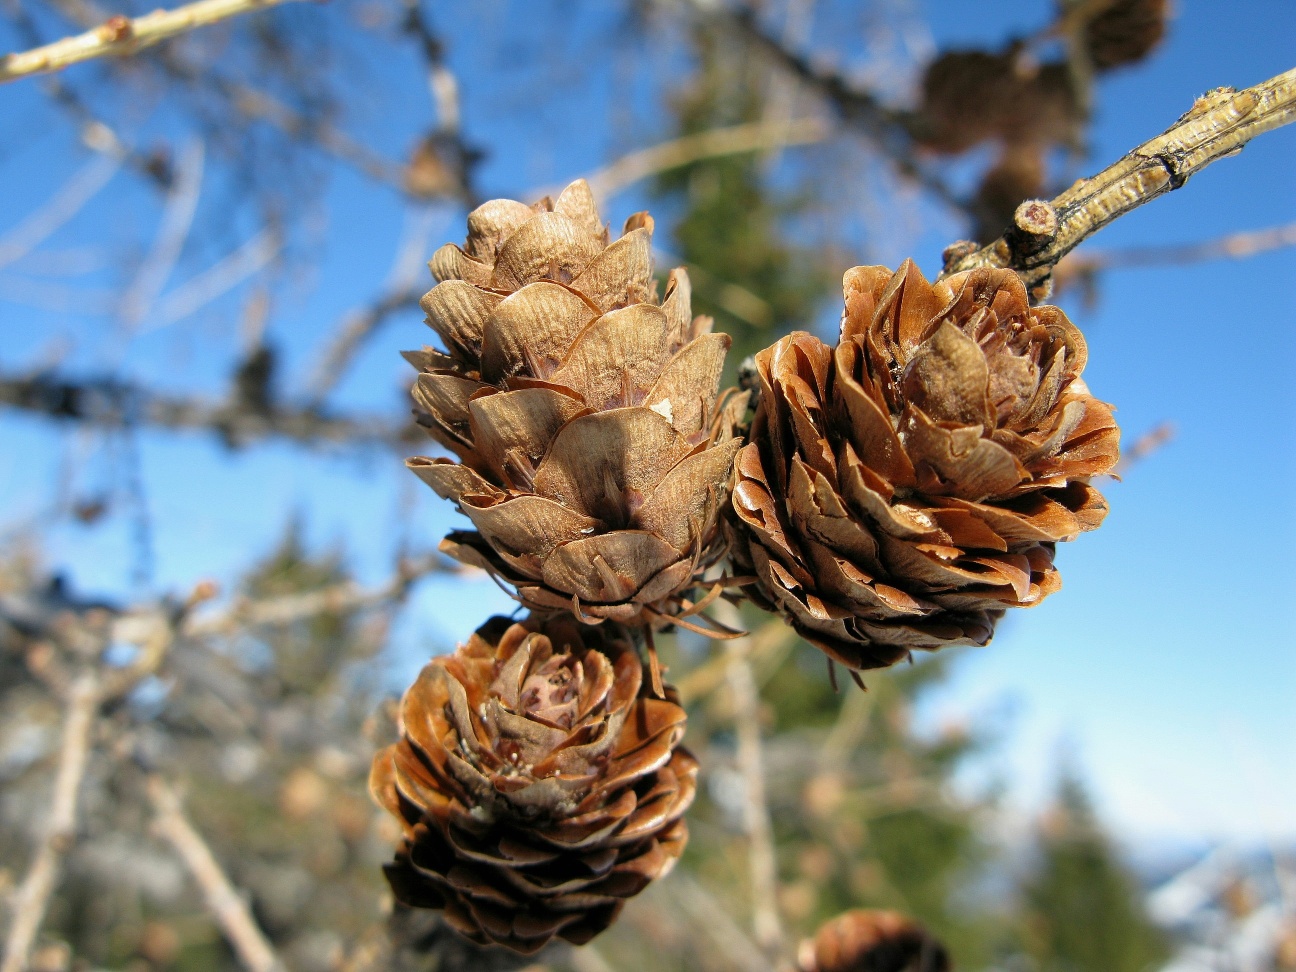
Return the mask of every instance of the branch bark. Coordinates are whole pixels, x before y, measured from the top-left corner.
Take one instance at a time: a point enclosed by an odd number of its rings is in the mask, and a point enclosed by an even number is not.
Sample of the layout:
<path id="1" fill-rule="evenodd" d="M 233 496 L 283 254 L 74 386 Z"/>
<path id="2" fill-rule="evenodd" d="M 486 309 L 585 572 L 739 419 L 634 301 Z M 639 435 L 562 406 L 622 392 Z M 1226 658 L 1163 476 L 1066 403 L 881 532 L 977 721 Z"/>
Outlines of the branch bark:
<path id="1" fill-rule="evenodd" d="M 104 56 L 126 56 L 188 31 L 239 15 L 299 0 L 200 0 L 169 11 L 159 10 L 134 18 L 117 15 L 92 30 L 25 52 L 10 54 L 0 58 L 0 83 L 59 70 L 76 63 Z"/>
<path id="2" fill-rule="evenodd" d="M 743 778 L 746 799 L 745 818 L 748 846 L 753 935 L 756 943 L 771 959 L 777 956 L 783 944 L 783 932 L 778 910 L 777 864 L 770 811 L 766 797 L 763 750 L 760 725 L 760 696 L 748 657 L 752 644 L 752 636 L 725 641 L 726 675 L 729 690 L 733 698 L 738 768 Z M 715 609 L 717 620 L 732 628 L 741 628 L 742 621 L 737 608 L 727 602 L 718 602 Z"/>
<path id="3" fill-rule="evenodd" d="M 37 934 L 44 919 L 52 893 L 57 884 L 63 860 L 75 840 L 78 815 L 78 796 L 87 765 L 96 714 L 104 695 L 98 676 L 92 671 L 86 671 L 73 681 L 66 696 L 67 712 L 64 725 L 57 773 L 45 836 L 21 885 L 14 895 L 11 921 L 0 972 L 24 972 Z"/>
<path id="4" fill-rule="evenodd" d="M 1166 193 L 1184 186 L 1191 176 L 1218 160 L 1238 153 L 1253 137 L 1296 120 L 1296 68 L 1255 86 L 1239 91 L 1229 88 L 1218 88 L 1198 98 L 1193 107 L 1165 132 L 1138 147 L 1091 178 L 1082 179 L 1051 201 L 1027 201 L 1018 208 L 1014 226 L 1001 238 L 978 250 L 971 244 L 956 244 L 947 250 L 943 277 L 982 266 L 1015 269 L 1038 298 L 1047 296 L 1051 275 L 1057 263 L 1080 243 L 1117 218 Z"/>
<path id="5" fill-rule="evenodd" d="M 407 432 L 407 423 L 393 423 L 380 417 L 350 417 L 333 415 L 314 408 L 279 407 L 263 414 L 231 402 L 213 402 L 158 394 L 129 383 L 106 378 L 77 380 L 45 372 L 22 375 L 0 374 L 0 406 L 9 406 L 51 418 L 117 427 L 130 422 L 163 429 L 204 431 L 218 435 L 233 448 L 266 438 L 280 438 L 315 447 L 323 446 L 400 445 Z"/>
<path id="6" fill-rule="evenodd" d="M 164 780 L 154 775 L 148 782 L 148 795 L 155 812 L 153 830 L 171 844 L 198 885 L 208 909 L 237 954 L 242 965 L 250 972 L 284 972 L 284 967 L 272 946 L 256 923 L 244 900 L 232 885 L 201 835 L 184 814 L 180 798 Z"/>
<path id="7" fill-rule="evenodd" d="M 759 121 L 735 126 L 704 131 L 629 153 L 588 176 L 587 180 L 595 196 L 603 201 L 642 179 L 704 159 L 824 141 L 832 135 L 832 126 L 822 119 L 804 118 L 795 120 Z"/>

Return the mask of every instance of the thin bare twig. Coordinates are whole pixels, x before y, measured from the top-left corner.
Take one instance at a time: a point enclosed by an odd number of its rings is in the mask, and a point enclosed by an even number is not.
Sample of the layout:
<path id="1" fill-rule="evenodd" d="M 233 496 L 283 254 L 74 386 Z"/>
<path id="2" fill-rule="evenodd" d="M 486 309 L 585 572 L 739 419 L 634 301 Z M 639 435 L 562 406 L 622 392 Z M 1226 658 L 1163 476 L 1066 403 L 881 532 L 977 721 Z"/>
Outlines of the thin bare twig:
<path id="1" fill-rule="evenodd" d="M 1117 269 L 1130 269 L 1168 265 L 1183 265 L 1225 259 L 1243 259 L 1269 251 L 1296 246 L 1296 222 L 1258 230 L 1236 232 L 1202 242 L 1108 249 L 1071 255 L 1055 269 L 1058 276 Z"/>
<path id="2" fill-rule="evenodd" d="M 172 846 L 199 887 L 207 908 L 238 956 L 242 965 L 250 972 L 284 972 L 284 968 L 273 947 L 258 926 L 242 896 L 234 888 L 202 836 L 184 814 L 179 796 L 161 777 L 151 776 L 147 785 L 147 793 L 155 812 L 153 831 Z"/>
<path id="3" fill-rule="evenodd" d="M 313 447 L 328 446 L 398 445 L 408 432 L 405 424 L 378 417 L 338 416 L 315 409 L 278 407 L 265 414 L 235 404 L 163 395 L 127 382 L 109 378 L 71 379 L 47 371 L 20 375 L 0 374 L 0 406 L 9 406 L 53 418 L 117 428 L 129 419 L 137 424 L 173 430 L 193 430 L 214 433 L 234 448 L 266 438 L 282 438 Z"/>
<path id="4" fill-rule="evenodd" d="M 115 175 L 121 164 L 121 157 L 114 153 L 99 156 L 77 172 L 43 207 L 23 220 L 0 240 L 0 266 L 4 266 L 24 257 L 78 213 Z"/>
<path id="5" fill-rule="evenodd" d="M 1130 468 L 1152 455 L 1174 439 L 1176 432 L 1175 426 L 1169 422 L 1161 422 L 1148 432 L 1136 439 L 1132 445 L 1122 450 L 1121 458 L 1110 474 L 1118 478 L 1126 474 Z"/>
<path id="6" fill-rule="evenodd" d="M 711 893 L 688 874 L 677 870 L 671 877 L 673 899 L 684 915 L 712 940 L 721 954 L 727 959 L 731 967 L 746 972 L 774 972 L 777 964 L 759 948 L 732 919 Z"/>
<path id="7" fill-rule="evenodd" d="M 341 613 L 366 609 L 402 599 L 415 581 L 433 572 L 458 570 L 439 556 L 430 556 L 401 564 L 396 573 L 389 581 L 372 588 L 366 588 L 351 582 L 325 587 L 315 591 L 253 601 L 236 602 L 227 612 L 214 617 L 194 619 L 185 627 L 185 634 L 193 636 L 230 633 L 252 627 L 288 625 L 327 612 Z"/>
<path id="8" fill-rule="evenodd" d="M 793 120 L 774 119 L 703 131 L 629 153 L 586 177 L 594 196 L 606 200 L 642 179 L 704 159 L 824 141 L 833 134 L 833 126 L 824 120 L 813 117 Z"/>
<path id="9" fill-rule="evenodd" d="M 35 938 L 44 919 L 52 892 L 56 886 L 64 857 L 75 841 L 78 815 L 78 796 L 87 765 L 95 717 L 103 697 L 103 686 L 94 671 L 86 671 L 74 679 L 65 695 L 67 713 L 65 718 L 57 772 L 46 832 L 24 879 L 13 898 L 11 922 L 0 972 L 24 972 Z"/>
<path id="10" fill-rule="evenodd" d="M 913 113 L 892 108 L 882 103 L 874 93 L 855 85 L 838 73 L 819 69 L 806 57 L 790 49 L 779 39 L 770 36 L 760 27 L 749 9 L 728 10 L 722 5 L 691 1 L 703 16 L 721 16 L 745 39 L 833 107 L 845 122 L 864 134 L 886 157 L 902 177 L 916 184 L 954 210 L 967 213 L 968 205 L 940 176 L 918 160 L 911 131 L 917 117 Z"/>
<path id="11" fill-rule="evenodd" d="M 1198 98 L 1193 107 L 1165 132 L 1143 144 L 1090 179 L 1082 179 L 1051 201 L 1029 201 L 1018 207 L 1014 226 L 1001 238 L 982 248 L 960 243 L 947 250 L 943 276 L 980 267 L 1009 267 L 1042 297 L 1055 266 L 1071 250 L 1112 221 L 1159 196 L 1184 186 L 1191 176 L 1212 163 L 1239 152 L 1253 137 L 1296 120 L 1296 68 L 1257 85 L 1240 91 L 1229 88 L 1218 88 Z"/>
<path id="12" fill-rule="evenodd" d="M 783 944 L 783 931 L 778 911 L 777 890 L 777 863 L 770 812 L 766 796 L 763 749 L 760 722 L 760 696 L 748 657 L 752 646 L 752 636 L 725 641 L 727 684 L 733 699 L 738 769 L 744 781 L 745 798 L 744 821 L 748 842 L 753 934 L 757 945 L 772 958 L 777 955 Z M 737 608 L 727 602 L 718 602 L 715 609 L 716 619 L 728 627 L 741 629 L 742 620 Z"/>
<path id="13" fill-rule="evenodd" d="M 206 151 L 202 140 L 193 140 L 181 151 L 174 181 L 169 190 L 155 240 L 121 300 L 120 313 L 125 324 L 132 328 L 144 319 L 163 288 L 180 256 L 193 224 L 201 192 Z"/>
<path id="14" fill-rule="evenodd" d="M 38 74 L 60 70 L 73 64 L 103 56 L 125 56 L 183 33 L 235 16 L 264 9 L 295 0 L 200 0 L 169 11 L 159 10 L 134 18 L 118 15 L 92 30 L 26 52 L 9 54 L 0 59 L 0 83 Z"/>

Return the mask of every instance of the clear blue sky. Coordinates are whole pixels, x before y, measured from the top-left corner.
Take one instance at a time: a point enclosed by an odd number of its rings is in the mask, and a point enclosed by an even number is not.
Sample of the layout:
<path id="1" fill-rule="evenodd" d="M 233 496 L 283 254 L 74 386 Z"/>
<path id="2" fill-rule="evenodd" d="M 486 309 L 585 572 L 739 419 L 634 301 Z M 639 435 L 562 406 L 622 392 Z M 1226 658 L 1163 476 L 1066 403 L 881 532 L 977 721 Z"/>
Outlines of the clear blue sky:
<path id="1" fill-rule="evenodd" d="M 1118 406 L 1127 442 L 1163 420 L 1175 423 L 1176 440 L 1107 490 L 1113 511 L 1103 529 L 1059 551 L 1066 588 L 1041 607 L 1008 619 L 992 647 L 964 652 L 951 682 L 925 709 L 933 724 L 1011 706 L 1013 714 L 1000 762 L 1025 806 L 1047 791 L 1060 751 L 1072 753 L 1092 783 L 1101 809 L 1130 839 L 1296 835 L 1296 638 L 1293 634 L 1296 446 L 1296 249 L 1242 261 L 1107 274 L 1097 309 L 1068 308 L 1089 337 L 1089 387 Z M 327 457 L 269 444 L 231 455 L 204 437 L 151 434 L 141 436 L 142 469 L 153 527 L 156 589 L 182 590 L 204 576 L 228 581 L 274 542 L 290 512 L 301 513 L 313 543 L 343 547 L 362 579 L 378 580 L 402 534 L 428 547 L 454 522 L 450 512 L 385 454 Z M 649 144 L 665 130 L 636 134 L 597 123 L 615 114 L 607 96 L 616 66 L 573 57 L 607 22 L 603 6 L 584 4 L 550 82 L 569 89 L 580 111 L 531 110 L 526 43 L 518 15 L 556 16 L 554 4 L 501 3 L 435 12 L 452 39 L 471 135 L 494 150 L 481 175 L 487 192 L 521 191 L 588 172 L 629 144 Z M 1108 161 L 1167 126 L 1207 87 L 1256 83 L 1296 64 L 1296 3 L 1181 0 L 1169 41 L 1148 63 L 1101 83 L 1091 159 Z M 0 277 L 0 360 L 8 369 L 37 362 L 67 339 L 77 348 L 66 364 L 86 371 L 111 364 L 156 386 L 217 392 L 233 358 L 237 299 L 119 347 L 109 319 L 33 309 L 7 299 L 16 280 L 39 276 L 20 267 Z M 380 291 L 405 219 L 399 200 L 341 172 L 329 188 L 314 277 L 281 296 L 272 336 L 286 351 L 290 378 L 300 379 L 340 314 Z M 1272 134 L 1099 235 L 1094 248 L 1195 240 L 1296 220 L 1296 127 Z M 5 411 L 0 414 L 0 531 L 40 516 L 66 468 L 81 494 L 115 473 L 111 443 Z M 41 115 L 29 82 L 0 88 L 0 122 L 7 140 L 0 159 L 0 238 L 87 162 L 63 123 Z M 402 677 L 509 601 L 486 581 L 437 580 L 424 585 L 396 635 L 393 652 Z M 46 534 L 46 557 L 86 589 L 127 594 L 133 557 L 128 519 L 91 529 L 60 522 Z M 414 314 L 381 331 L 339 391 L 338 404 L 396 412 L 404 367 L 395 352 L 427 339 Z M 107 192 L 47 243 L 50 250 L 107 249 L 139 234 L 126 220 L 157 217 L 157 204 L 119 175 Z M 1044 3 L 930 2 L 937 46 L 991 42 L 1045 20 Z M 377 106 L 356 131 L 394 158 L 403 154 L 429 113 L 423 91 L 407 103 Z M 912 253 L 930 273 L 958 226 L 936 218 Z M 462 236 L 461 213 L 434 213 L 426 249 Z M 515 37 L 489 55 L 463 48 L 471 27 Z M 645 203 L 632 192 L 614 200 L 605 215 L 614 224 Z M 874 258 L 894 263 L 908 254 L 898 241 L 873 240 Z M 380 69 L 418 77 L 412 58 Z M 197 255 L 176 270 L 177 281 L 204 264 Z M 543 129 L 546 151 L 527 151 Z M 220 205 L 216 186 L 203 205 Z"/>

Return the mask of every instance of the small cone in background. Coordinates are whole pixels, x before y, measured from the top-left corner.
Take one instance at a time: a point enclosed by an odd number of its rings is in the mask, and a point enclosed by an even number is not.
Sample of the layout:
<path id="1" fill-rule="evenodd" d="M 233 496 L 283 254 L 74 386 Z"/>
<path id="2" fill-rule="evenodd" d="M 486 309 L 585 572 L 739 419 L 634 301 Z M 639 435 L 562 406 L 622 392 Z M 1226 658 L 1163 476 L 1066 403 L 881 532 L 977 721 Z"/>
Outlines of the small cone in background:
<path id="1" fill-rule="evenodd" d="M 1058 307 L 1030 307 L 1022 281 L 1009 270 L 977 269 L 931 285 L 910 261 L 897 270 L 860 266 L 845 274 L 845 309 L 837 349 L 797 331 L 755 357 L 762 389 L 749 439 L 736 458 L 730 527 L 735 561 L 757 575 L 748 596 L 783 615 L 801 635 L 850 669 L 881 667 L 905 658 L 911 649 L 987 643 L 1005 608 L 1036 605 L 1062 585 L 1053 563 L 1055 544 L 1099 526 L 1107 505 L 1088 481 L 1117 463 L 1119 433 L 1110 407 L 1092 397 L 1080 376 L 1088 356 L 1083 338 Z"/>
<path id="2" fill-rule="evenodd" d="M 840 915 L 821 926 L 814 938 L 803 942 L 798 955 L 801 972 L 950 972 L 951 963 L 945 947 L 920 925 L 899 912 L 880 910 L 853 910 Z"/>
<path id="3" fill-rule="evenodd" d="M 674 867 L 688 838 L 683 815 L 695 794 L 697 762 L 679 745 L 686 717 L 672 688 L 660 699 L 648 694 L 642 665 L 626 629 L 612 622 L 589 628 L 561 615 L 547 621 L 492 619 L 453 654 L 432 660 L 402 701 L 402 739 L 375 756 L 369 785 L 376 800 L 402 823 L 404 839 L 386 873 L 396 897 L 408 906 L 441 909 L 451 927 L 478 944 L 498 943 L 523 953 L 535 952 L 555 936 L 580 945 L 612 923 L 625 901 Z"/>
<path id="4" fill-rule="evenodd" d="M 446 354 L 428 348 L 405 355 L 421 372 L 414 393 L 422 425 L 460 460 L 414 458 L 409 466 L 441 496 L 455 502 L 477 530 L 449 536 L 442 549 L 465 563 L 484 568 L 513 589 L 518 600 L 537 612 L 567 611 L 584 620 L 647 624 L 690 613 L 686 592 L 722 552 L 717 522 L 737 442 L 732 429 L 746 408 L 746 394 L 717 394 L 729 337 L 710 333 L 711 319 L 691 316 L 689 280 L 682 268 L 672 272 L 659 304 L 650 262 L 653 221 L 645 212 L 629 218 L 622 237 L 611 241 L 584 180 L 533 206 L 507 200 L 490 201 L 470 214 L 468 244 L 440 248 L 429 265 L 442 282 L 422 299 L 429 323 L 445 340 Z"/>
<path id="5" fill-rule="evenodd" d="M 913 128 L 914 138 L 921 147 L 943 154 L 959 154 L 985 141 L 998 140 L 1017 143 L 1072 144 L 1078 138 L 1084 119 L 1070 86 L 1065 65 L 1054 63 L 1039 65 L 1010 48 L 998 53 L 976 50 L 950 50 L 930 62 L 922 80 L 921 99 Z"/>
<path id="6" fill-rule="evenodd" d="M 1165 36 L 1169 14 L 1169 0 L 1115 0 L 1084 26 L 1084 42 L 1091 63 L 1096 70 L 1104 71 L 1142 61 L 1158 46 Z"/>

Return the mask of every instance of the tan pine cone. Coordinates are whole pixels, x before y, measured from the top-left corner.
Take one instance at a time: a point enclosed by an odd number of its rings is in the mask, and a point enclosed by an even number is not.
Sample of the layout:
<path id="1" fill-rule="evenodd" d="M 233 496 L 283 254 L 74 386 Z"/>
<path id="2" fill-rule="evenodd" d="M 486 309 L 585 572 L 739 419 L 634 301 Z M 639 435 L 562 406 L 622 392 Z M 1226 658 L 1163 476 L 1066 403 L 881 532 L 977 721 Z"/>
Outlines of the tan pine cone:
<path id="1" fill-rule="evenodd" d="M 682 269 L 671 272 L 664 301 L 657 302 L 650 261 L 652 220 L 645 212 L 629 218 L 624 235 L 610 244 L 587 185 L 578 180 L 556 199 L 529 207 L 505 199 L 487 203 L 470 215 L 467 247 L 443 246 L 430 264 L 442 282 L 422 300 L 431 324 L 445 340 L 449 355 L 426 349 L 406 355 L 422 370 L 414 394 L 429 431 L 461 460 L 414 458 L 409 466 L 440 495 L 456 502 L 478 531 L 452 534 L 442 548 L 454 557 L 487 570 L 514 589 L 519 600 L 536 611 L 570 610 L 576 617 L 648 624 L 690 609 L 685 592 L 719 555 L 717 520 L 737 443 L 731 430 L 746 407 L 746 394 L 716 394 L 730 338 L 710 332 L 711 319 L 691 316 L 689 280 Z"/>
<path id="2" fill-rule="evenodd" d="M 802 943 L 799 958 L 801 972 L 950 972 L 951 963 L 945 947 L 920 925 L 899 912 L 880 910 L 854 910 L 842 914 L 821 926 L 813 939 Z"/>
<path id="3" fill-rule="evenodd" d="M 1004 608 L 1036 605 L 1062 583 L 1053 564 L 1054 544 L 1099 526 L 1107 507 L 1088 479 L 1111 469 L 1118 456 L 1118 431 L 1110 407 L 1092 398 L 1080 377 L 1086 358 L 1084 339 L 1058 308 L 1030 307 L 1020 278 L 1008 270 L 974 270 L 931 285 L 910 261 L 894 272 L 882 267 L 859 267 L 847 272 L 841 339 L 835 351 L 807 333 L 796 331 L 756 357 L 762 388 L 750 440 L 736 458 L 732 526 L 735 560 L 754 569 L 759 583 L 748 592 L 785 616 L 801 635 L 851 670 L 890 665 L 913 649 L 987 643 Z"/>
<path id="4" fill-rule="evenodd" d="M 547 621 L 493 618 L 453 654 L 432 660 L 402 700 L 401 739 L 375 756 L 369 784 L 375 799 L 401 822 L 405 838 L 386 874 L 397 898 L 406 905 L 444 910 L 446 921 L 470 940 L 531 954 L 556 935 L 579 945 L 610 925 L 626 900 L 672 868 L 688 839 L 683 814 L 695 796 L 697 761 L 679 745 L 686 717 L 672 688 L 660 699 L 645 691 L 644 671 L 627 629 L 612 622 L 593 628 L 561 615 Z"/>
<path id="5" fill-rule="evenodd" d="M 1091 63 L 1096 70 L 1104 71 L 1143 60 L 1159 45 L 1165 35 L 1170 11 L 1168 0 L 1114 0 L 1084 26 L 1084 42 Z"/>

